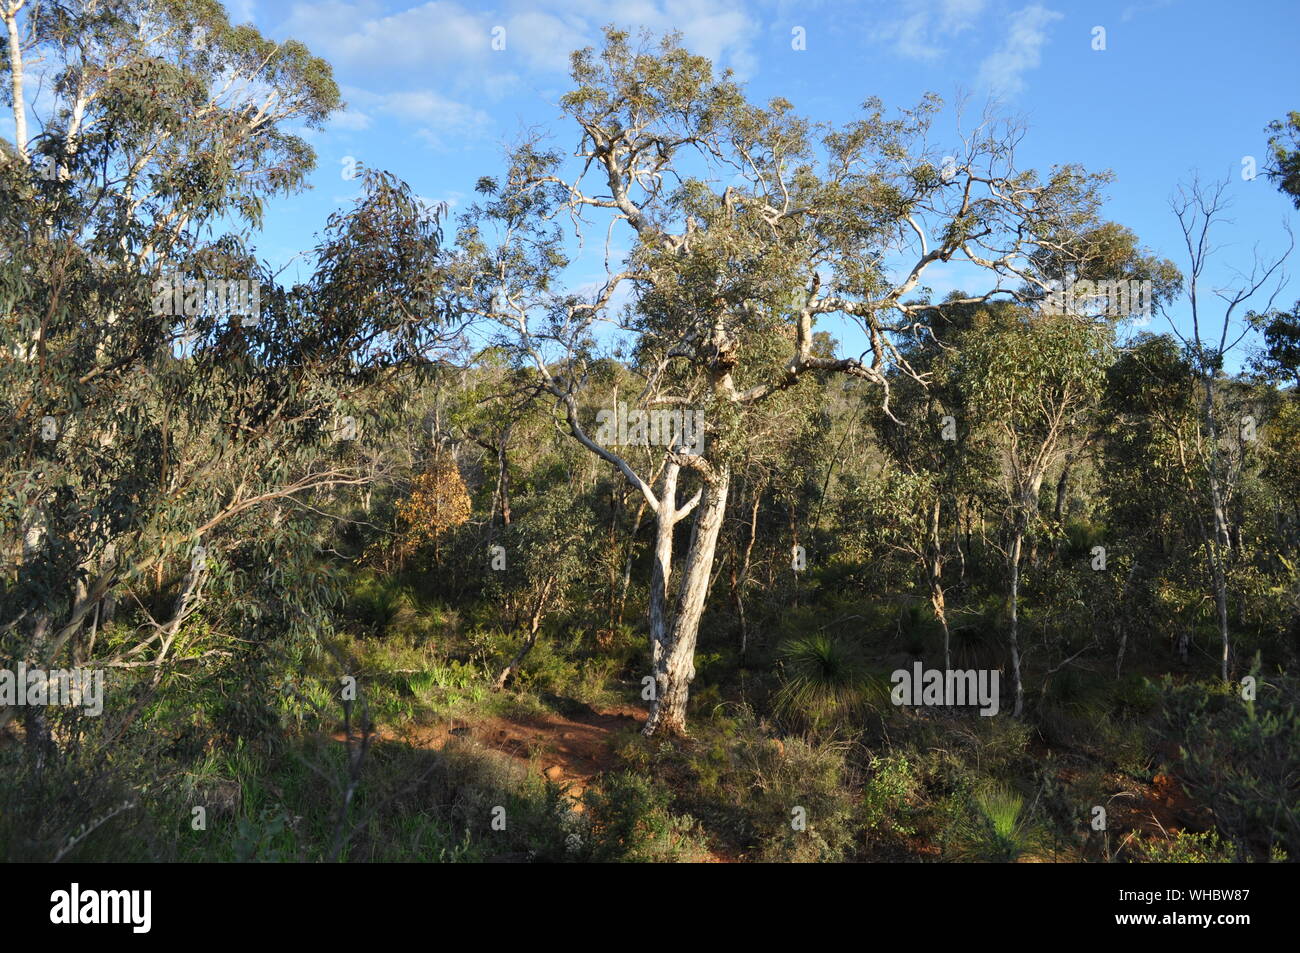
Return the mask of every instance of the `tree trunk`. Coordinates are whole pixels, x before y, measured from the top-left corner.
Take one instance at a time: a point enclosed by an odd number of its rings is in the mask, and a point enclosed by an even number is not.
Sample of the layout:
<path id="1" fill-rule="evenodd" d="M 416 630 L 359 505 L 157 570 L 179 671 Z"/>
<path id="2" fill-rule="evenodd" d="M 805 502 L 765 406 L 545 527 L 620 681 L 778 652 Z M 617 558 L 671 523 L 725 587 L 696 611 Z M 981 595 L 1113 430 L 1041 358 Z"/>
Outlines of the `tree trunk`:
<path id="1" fill-rule="evenodd" d="M 1059 533 L 1063 525 L 1063 520 L 1066 514 L 1066 506 L 1068 498 L 1069 480 L 1076 457 L 1072 453 L 1066 455 L 1061 472 L 1056 484 L 1053 514 L 1053 519 Z M 1062 535 L 1058 535 L 1057 540 L 1053 547 L 1054 552 L 1059 559 L 1063 542 Z"/>
<path id="2" fill-rule="evenodd" d="M 1069 478 L 1073 464 L 1073 457 L 1067 457 L 1056 485 L 1054 512 L 1054 520 L 1057 524 L 1061 523 L 1064 514 L 1068 491 Z"/>
<path id="3" fill-rule="evenodd" d="M 511 674 L 517 670 L 536 643 L 539 628 L 531 628 L 528 635 L 518 651 L 510 661 L 499 673 L 495 682 L 495 687 L 497 691 L 503 690 Z"/>
<path id="4" fill-rule="evenodd" d="M 760 484 L 752 502 L 749 539 L 744 550 L 740 566 L 738 570 L 733 567 L 732 578 L 732 597 L 736 606 L 741 632 L 740 658 L 744 659 L 747 651 L 748 633 L 744 608 L 744 589 L 747 584 L 753 550 L 756 539 L 758 513 L 765 484 Z"/>
<path id="5" fill-rule="evenodd" d="M 1023 691 L 1020 654 L 1018 640 L 1018 595 L 1020 571 L 1019 567 L 1024 531 L 1018 524 L 1013 535 L 1010 559 L 1010 629 L 1009 638 L 1011 651 L 1014 698 L 1013 717 L 1020 717 L 1023 707 Z"/>
<path id="6" fill-rule="evenodd" d="M 961 515 L 960 503 L 954 535 L 955 545 L 959 560 L 959 582 L 964 582 L 966 573 L 966 553 L 971 547 L 972 520 L 969 511 L 969 503 L 966 508 L 964 523 Z M 963 524 L 964 526 L 964 542 L 963 539 Z"/>
<path id="7" fill-rule="evenodd" d="M 26 739 L 27 753 L 38 774 L 42 771 L 48 757 L 54 750 L 54 743 L 49 729 L 44 706 L 31 705 L 21 708 Z M 49 666 L 47 659 L 52 660 L 53 654 L 47 656 L 49 645 L 48 635 L 50 626 L 50 618 L 47 612 L 41 611 L 36 617 L 28 651 L 29 656 L 39 665 Z"/>
<path id="8" fill-rule="evenodd" d="M 1126 579 L 1125 584 L 1121 592 L 1118 606 L 1119 618 L 1119 631 L 1120 637 L 1116 660 L 1116 678 L 1120 678 L 1127 644 L 1128 632 L 1127 621 L 1125 615 L 1125 606 L 1127 594 L 1139 567 L 1139 561 L 1135 558 Z"/>
<path id="9" fill-rule="evenodd" d="M 722 524 L 728 494 L 730 474 L 726 466 L 720 466 L 711 483 L 706 485 L 695 518 L 674 614 L 665 640 L 656 646 L 654 673 L 656 688 L 644 734 L 650 736 L 661 730 L 678 735 L 686 734 L 686 710 L 690 683 L 696 675 L 693 662 L 699 626 L 709 586 L 717 541 Z M 666 493 L 660 509 L 668 498 Z"/>
<path id="10" fill-rule="evenodd" d="M 930 512 L 927 566 L 927 574 L 933 610 L 943 629 L 944 641 L 945 670 L 951 670 L 950 631 L 946 615 L 945 595 L 942 584 L 942 567 L 943 563 L 940 536 L 941 499 L 936 498 Z"/>
<path id="11" fill-rule="evenodd" d="M 17 15 L 23 4 L 18 3 L 12 5 L 6 4 L 3 20 L 7 30 L 9 66 L 11 77 L 11 98 L 15 131 L 14 143 L 20 156 L 26 161 L 28 144 L 26 111 L 27 107 L 24 90 L 25 72 L 22 49 L 22 44 L 17 22 Z"/>
<path id="12" fill-rule="evenodd" d="M 1203 412 L 1208 435 L 1209 450 L 1207 471 L 1211 506 L 1213 513 L 1213 540 L 1207 539 L 1207 549 L 1222 645 L 1221 676 L 1226 683 L 1229 675 L 1230 638 L 1228 622 L 1226 579 L 1223 563 L 1224 555 L 1231 547 L 1224 508 L 1219 473 L 1218 428 L 1214 405 L 1214 387 L 1213 370 L 1204 376 L 1205 397 L 1203 404 Z"/>
<path id="13" fill-rule="evenodd" d="M 639 533 L 646 506 L 643 498 L 638 507 L 629 539 L 627 554 L 624 563 L 613 629 L 622 624 L 636 551 L 636 540 Z"/>
<path id="14" fill-rule="evenodd" d="M 511 525 L 512 517 L 510 495 L 509 471 L 507 453 L 507 446 L 511 428 L 507 427 L 502 435 L 497 449 L 498 465 L 498 493 L 500 500 L 502 524 L 507 528 Z"/>
<path id="15" fill-rule="evenodd" d="M 799 606 L 799 570 L 793 568 L 794 558 L 799 546 L 798 524 L 795 507 L 792 502 L 788 508 L 792 545 L 791 554 L 792 576 L 792 589 L 791 606 Z"/>
<path id="16" fill-rule="evenodd" d="M 556 581 L 556 577 L 549 577 L 545 582 L 538 599 L 530 615 L 528 633 L 521 647 L 510 661 L 499 673 L 496 679 L 495 687 L 498 691 L 503 690 L 511 674 L 517 670 L 536 643 L 551 592 Z"/>
<path id="17" fill-rule="evenodd" d="M 668 630 L 671 608 L 667 601 L 672 570 L 673 535 L 676 522 L 676 486 L 680 469 L 679 465 L 671 462 L 666 466 L 663 487 L 656 516 L 656 538 L 649 596 L 649 613 L 652 671 L 658 670 L 668 637 Z"/>

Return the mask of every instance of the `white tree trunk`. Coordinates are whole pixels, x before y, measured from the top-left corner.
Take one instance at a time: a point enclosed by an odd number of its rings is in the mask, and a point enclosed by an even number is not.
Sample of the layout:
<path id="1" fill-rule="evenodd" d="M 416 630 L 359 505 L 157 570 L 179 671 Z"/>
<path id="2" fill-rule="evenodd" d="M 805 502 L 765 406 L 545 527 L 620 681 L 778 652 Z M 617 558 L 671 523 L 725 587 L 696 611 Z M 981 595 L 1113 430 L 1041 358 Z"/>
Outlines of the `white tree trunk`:
<path id="1" fill-rule="evenodd" d="M 26 107 L 24 88 L 24 65 L 21 40 L 18 28 L 17 17 L 26 0 L 18 0 L 1 8 L 7 32 L 11 77 L 11 93 L 15 131 L 15 145 L 20 155 L 26 160 L 28 141 Z"/>
<path id="2" fill-rule="evenodd" d="M 659 509 L 656 515 L 656 535 L 649 600 L 649 615 L 652 667 L 656 672 L 668 637 L 668 630 L 671 611 L 668 595 L 672 572 L 673 534 L 676 523 L 676 487 L 680 466 L 670 462 L 666 468 Z"/>
<path id="3" fill-rule="evenodd" d="M 707 485 L 694 520 L 692 534 L 674 614 L 665 639 L 654 658 L 655 695 L 644 732 L 647 736 L 661 730 L 680 735 L 686 732 L 686 709 L 690 684 L 696 674 L 693 663 L 700 621 L 708 592 L 717 541 L 723 520 L 729 488 L 730 472 L 721 466 L 711 482 Z"/>

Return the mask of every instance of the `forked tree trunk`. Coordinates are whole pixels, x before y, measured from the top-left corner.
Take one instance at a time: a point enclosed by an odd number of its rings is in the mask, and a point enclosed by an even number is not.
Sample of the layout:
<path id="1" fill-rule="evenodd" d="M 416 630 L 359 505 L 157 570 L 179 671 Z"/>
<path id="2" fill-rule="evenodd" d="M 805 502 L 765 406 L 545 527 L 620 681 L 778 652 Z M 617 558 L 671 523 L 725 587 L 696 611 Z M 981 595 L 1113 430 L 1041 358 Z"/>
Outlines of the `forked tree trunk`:
<path id="1" fill-rule="evenodd" d="M 696 674 L 693 662 L 700 623 L 709 587 L 717 542 L 728 496 L 730 473 L 726 467 L 719 467 L 712 482 L 706 485 L 693 522 L 692 534 L 673 616 L 663 640 L 655 644 L 654 675 L 656 689 L 644 733 L 648 736 L 660 731 L 681 735 L 686 733 L 686 710 L 690 684 Z M 657 564 L 656 577 L 661 573 Z M 652 598 L 652 612 L 656 600 Z"/>
<path id="2" fill-rule="evenodd" d="M 666 467 L 662 492 L 656 519 L 656 536 L 649 597 L 649 613 L 652 671 L 657 672 L 667 642 L 671 610 L 668 597 L 672 571 L 673 535 L 676 522 L 676 486 L 680 468 L 678 464 L 670 462 Z"/>
<path id="3" fill-rule="evenodd" d="M 1031 518 L 1038 516 L 1038 501 L 1044 472 L 1040 471 L 1032 474 L 1026 483 L 1020 484 L 1017 493 L 1017 505 L 1012 526 L 1012 536 L 1009 556 L 1010 582 L 1010 627 L 1009 638 L 1011 653 L 1014 696 L 1013 716 L 1019 718 L 1023 709 L 1023 684 L 1018 625 L 1018 606 L 1021 562 L 1025 539 L 1031 525 Z"/>

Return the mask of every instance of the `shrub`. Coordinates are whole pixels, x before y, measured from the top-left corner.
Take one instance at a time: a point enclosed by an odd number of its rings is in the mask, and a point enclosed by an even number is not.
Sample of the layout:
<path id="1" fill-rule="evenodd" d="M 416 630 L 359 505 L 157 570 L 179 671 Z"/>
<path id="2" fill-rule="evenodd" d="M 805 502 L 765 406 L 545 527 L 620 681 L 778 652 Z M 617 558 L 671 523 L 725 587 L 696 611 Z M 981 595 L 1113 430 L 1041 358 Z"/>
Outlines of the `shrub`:
<path id="1" fill-rule="evenodd" d="M 625 772 L 604 776 L 599 786 L 587 789 L 582 799 L 589 815 L 590 856 L 593 860 L 607 862 L 673 862 L 701 860 L 708 854 L 696 829 L 696 821 L 688 815 L 675 815 L 670 809 L 670 795 L 642 776 Z"/>
<path id="2" fill-rule="evenodd" d="M 1218 830 L 1233 842 L 1241 854 L 1264 858 L 1276 844 L 1295 857 L 1300 850 L 1300 794 L 1295 779 L 1300 776 L 1300 691 L 1294 678 L 1280 677 L 1266 681 L 1259 676 L 1255 701 L 1244 700 L 1239 686 L 1174 685 L 1167 679 L 1164 685 L 1163 713 L 1168 730 L 1180 734 L 1184 740 L 1174 771 L 1194 798 L 1214 809 Z"/>
<path id="3" fill-rule="evenodd" d="M 919 783 L 915 767 L 905 754 L 894 754 L 881 758 L 873 756 L 869 763 L 871 774 L 864 788 L 862 804 L 862 823 L 868 835 L 883 839 L 899 838 L 916 834 L 916 828 L 911 825 L 913 803 L 918 791 Z"/>
<path id="4" fill-rule="evenodd" d="M 1176 831 L 1163 838 L 1156 838 L 1140 841 L 1135 847 L 1136 859 L 1142 862 L 1155 863 L 1231 863 L 1234 852 L 1231 845 L 1220 838 L 1217 832 L 1196 833 Z"/>

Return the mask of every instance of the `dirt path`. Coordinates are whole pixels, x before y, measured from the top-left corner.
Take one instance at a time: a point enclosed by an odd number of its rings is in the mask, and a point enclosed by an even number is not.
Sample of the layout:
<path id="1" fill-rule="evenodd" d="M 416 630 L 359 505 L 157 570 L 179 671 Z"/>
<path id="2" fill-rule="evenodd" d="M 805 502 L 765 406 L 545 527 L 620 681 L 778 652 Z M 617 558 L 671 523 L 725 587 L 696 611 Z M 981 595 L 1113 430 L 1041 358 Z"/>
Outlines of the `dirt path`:
<path id="1" fill-rule="evenodd" d="M 471 740 L 520 764 L 557 785 L 572 802 L 572 810 L 583 812 L 582 796 L 599 774 L 618 766 L 614 748 L 617 740 L 630 729 L 639 730 L 645 723 L 648 713 L 628 704 L 600 710 L 588 709 L 572 715 L 553 713 L 518 718 L 488 717 L 471 723 L 461 719 L 433 726 L 408 727 L 402 730 L 384 727 L 376 732 L 378 742 L 392 741 L 430 750 L 440 750 L 454 738 Z M 735 863 L 739 858 L 715 847 L 709 847 L 700 859 L 710 863 Z M 346 739 L 341 731 L 334 734 L 335 740 L 342 742 Z"/>
<path id="2" fill-rule="evenodd" d="M 516 720 L 495 717 L 470 725 L 460 721 L 444 728 L 448 735 L 470 736 L 492 749 L 536 768 L 546 779 L 556 784 L 571 798 L 578 799 L 596 776 L 616 765 L 613 745 L 620 733 L 644 725 L 646 713 L 629 706 L 598 711 L 590 710 L 569 716 L 552 713 L 539 717 Z"/>
<path id="3" fill-rule="evenodd" d="M 376 733 L 378 741 L 396 741 L 431 750 L 439 750 L 454 737 L 473 739 L 488 748 L 524 764 L 558 786 L 571 798 L 578 799 L 597 775 L 615 766 L 614 741 L 625 730 L 644 725 L 646 712 L 631 706 L 616 706 L 600 711 L 590 709 L 568 716 L 556 713 L 513 719 L 495 716 L 471 722 L 460 719 L 439 725 L 404 728 L 381 727 Z M 344 741 L 343 732 L 335 732 L 335 740 Z"/>
<path id="4" fill-rule="evenodd" d="M 1203 831 L 1212 829 L 1213 815 L 1191 799 L 1176 779 L 1162 773 L 1156 775 L 1150 784 L 1126 778 L 1128 790 L 1111 799 L 1113 804 L 1108 809 L 1113 827 L 1118 830 L 1138 832 L 1145 835 L 1165 836 L 1177 830 Z"/>

